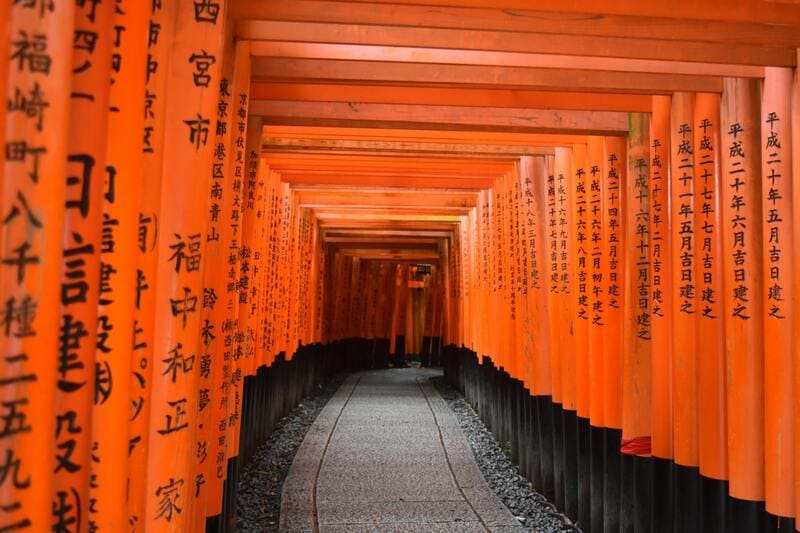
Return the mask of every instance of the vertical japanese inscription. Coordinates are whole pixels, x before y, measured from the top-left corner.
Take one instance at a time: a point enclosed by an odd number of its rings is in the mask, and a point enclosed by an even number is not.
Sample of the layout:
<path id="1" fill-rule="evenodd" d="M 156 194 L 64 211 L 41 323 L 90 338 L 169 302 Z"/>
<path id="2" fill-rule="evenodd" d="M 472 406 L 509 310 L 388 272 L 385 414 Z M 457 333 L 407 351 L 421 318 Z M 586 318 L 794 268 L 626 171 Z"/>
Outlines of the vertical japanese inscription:
<path id="1" fill-rule="evenodd" d="M 633 161 L 634 171 L 634 179 L 635 211 L 633 220 L 635 227 L 635 241 L 632 243 L 637 251 L 635 269 L 637 295 L 636 304 L 638 311 L 636 315 L 636 336 L 642 340 L 651 340 L 650 289 L 650 228 L 649 195 L 650 188 L 649 163 L 644 157 L 638 157 Z"/>
<path id="2" fill-rule="evenodd" d="M 142 153 L 143 175 L 138 205 L 135 291 L 133 337 L 133 356 L 131 360 L 129 461 L 128 518 L 132 528 L 137 530 L 144 527 L 146 494 L 147 455 L 149 444 L 148 433 L 151 417 L 151 395 L 154 367 L 154 337 L 156 306 L 155 280 L 161 236 L 160 201 L 163 170 L 168 75 L 170 52 L 175 36 L 175 22 L 178 5 L 177 0 L 153 0 L 149 3 L 145 64 L 145 91 L 142 104 Z"/>
<path id="3" fill-rule="evenodd" d="M 113 22 L 111 72 L 106 74 L 111 84 L 108 111 L 108 145 L 103 183 L 103 214 L 99 250 L 101 257 L 95 372 L 96 376 L 92 426 L 93 437 L 90 492 L 90 531 L 119 530 L 128 526 L 127 500 L 129 435 L 127 431 L 109 431 L 108 428 L 129 418 L 130 404 L 130 369 L 133 347 L 139 190 L 142 180 L 142 128 L 144 123 L 141 105 L 145 90 L 146 42 L 150 5 L 146 2 L 119 0 L 114 7 Z"/>
<path id="4" fill-rule="evenodd" d="M 728 177 L 728 202 L 731 214 L 728 222 L 731 233 L 732 244 L 730 254 L 734 266 L 733 277 L 734 285 L 729 288 L 733 304 L 731 308 L 731 317 L 740 320 L 750 320 L 752 313 L 750 307 L 751 297 L 751 285 L 746 267 L 746 259 L 751 252 L 748 248 L 748 237 L 751 236 L 747 230 L 748 220 L 748 213 L 745 208 L 752 199 L 747 197 L 743 188 L 752 177 L 747 175 L 745 161 L 747 154 L 744 149 L 742 137 L 744 132 L 744 127 L 738 122 L 734 122 L 728 127 L 727 135 L 730 166 L 727 171 Z"/>
<path id="5" fill-rule="evenodd" d="M 6 4 L 0 11 L 10 42 L 1 46 L 4 56 L 2 107 L 5 111 L 2 140 L 2 190 L 0 208 L 2 255 L 0 283 L 0 303 L 2 307 L 0 334 L 0 453 L 4 475 L 0 481 L 0 529 L 11 531 L 21 529 L 47 530 L 51 526 L 54 436 L 56 427 L 53 412 L 57 379 L 59 337 L 58 333 L 60 284 L 61 248 L 70 99 L 71 55 L 75 6 L 73 2 L 59 1 L 44 5 L 34 2 Z"/>
<path id="6" fill-rule="evenodd" d="M 788 238 L 789 226 L 786 222 L 789 209 L 785 209 L 789 196 L 788 181 L 785 177 L 786 171 L 783 164 L 783 150 L 780 132 L 782 128 L 776 127 L 781 120 L 780 113 L 766 109 L 763 127 L 763 164 L 765 168 L 763 176 L 763 197 L 765 225 L 764 243 L 767 261 L 765 267 L 767 278 L 765 282 L 766 300 L 766 316 L 770 319 L 782 321 L 786 318 L 786 302 L 784 286 L 788 283 L 788 274 L 782 271 L 783 257 L 788 254 L 784 249 L 784 243 Z"/>
<path id="7" fill-rule="evenodd" d="M 702 242 L 698 244 L 699 252 L 697 268 L 702 274 L 698 276 L 699 292 L 698 310 L 703 318 L 716 319 L 720 318 L 719 299 L 721 295 L 717 294 L 717 287 L 721 280 L 715 280 L 719 268 L 718 242 L 717 233 L 719 229 L 716 224 L 719 201 L 718 199 L 717 166 L 715 141 L 718 136 L 718 117 L 702 117 L 695 126 L 697 130 L 695 136 L 699 141 L 695 162 L 699 172 L 697 188 L 701 197 L 698 201 L 699 209 L 696 214 L 696 223 Z"/>
<path id="8" fill-rule="evenodd" d="M 198 464 L 196 433 L 202 393 L 198 385 L 205 351 L 204 342 L 217 332 L 203 326 L 203 275 L 206 258 L 206 244 L 212 228 L 207 226 L 208 192 L 213 182 L 214 137 L 216 121 L 212 122 L 218 107 L 223 27 L 223 3 L 178 1 L 172 42 L 168 52 L 168 61 L 158 67 L 168 69 L 166 85 L 163 94 L 170 107 L 170 113 L 164 116 L 159 215 L 160 222 L 155 279 L 150 282 L 155 294 L 152 371 L 145 521 L 147 527 L 159 524 L 179 529 L 192 530 L 196 513 L 195 495 L 203 483 Z M 188 174 L 194 177 L 193 186 L 187 189 L 185 178 Z"/>
<path id="9" fill-rule="evenodd" d="M 587 218 L 587 211 L 586 169 L 582 166 L 575 169 L 574 184 L 574 210 L 575 215 L 574 222 L 576 243 L 575 250 L 576 268 L 575 272 L 577 288 L 575 315 L 579 320 L 586 321 L 590 319 L 591 311 L 589 301 L 589 281 L 588 248 L 589 232 Z"/>
<path id="10" fill-rule="evenodd" d="M 52 497 L 52 530 L 57 531 L 78 531 L 96 526 L 97 501 L 87 488 L 96 488 L 99 481 L 91 463 L 100 461 L 99 442 L 93 439 L 92 405 L 109 394 L 108 369 L 100 359 L 96 365 L 96 350 L 107 348 L 104 337 L 98 337 L 98 305 L 109 301 L 113 269 L 101 269 L 101 257 L 104 199 L 108 191 L 105 183 L 113 183 L 114 169 L 106 165 L 107 132 L 113 43 L 113 20 L 114 6 L 108 3 L 76 3 L 75 22 L 72 47 L 72 72 L 69 139 L 67 161 L 61 297 L 60 345 L 54 355 L 59 375 L 56 403 L 55 487 Z"/>

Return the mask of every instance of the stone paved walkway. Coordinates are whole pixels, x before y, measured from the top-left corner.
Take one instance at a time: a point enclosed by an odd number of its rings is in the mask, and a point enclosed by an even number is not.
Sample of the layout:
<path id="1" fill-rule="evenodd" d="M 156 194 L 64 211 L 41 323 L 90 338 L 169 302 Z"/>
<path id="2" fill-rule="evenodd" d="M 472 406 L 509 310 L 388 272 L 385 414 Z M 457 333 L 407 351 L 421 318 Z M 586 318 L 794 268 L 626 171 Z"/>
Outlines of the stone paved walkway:
<path id="1" fill-rule="evenodd" d="M 520 524 L 490 489 L 481 475 L 465 437 L 451 411 L 428 380 L 436 371 L 410 368 L 366 372 L 349 377 L 328 403 L 308 432 L 295 458 L 283 488 L 280 523 L 281 531 L 304 532 L 382 532 L 521 531 Z"/>

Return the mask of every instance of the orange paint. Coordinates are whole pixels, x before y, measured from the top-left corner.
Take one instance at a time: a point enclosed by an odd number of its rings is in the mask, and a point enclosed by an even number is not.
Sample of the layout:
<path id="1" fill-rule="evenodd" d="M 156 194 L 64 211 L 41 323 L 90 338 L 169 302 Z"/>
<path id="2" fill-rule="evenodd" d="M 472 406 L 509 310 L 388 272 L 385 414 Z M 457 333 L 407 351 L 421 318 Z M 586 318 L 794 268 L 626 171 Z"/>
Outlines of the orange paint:
<path id="1" fill-rule="evenodd" d="M 174 41 L 178 2 L 170 2 L 151 12 L 148 27 L 156 25 L 161 29 L 157 35 L 150 36 L 148 31 L 146 84 L 143 104 L 144 116 L 142 160 L 143 172 L 138 208 L 136 272 L 136 293 L 133 332 L 133 355 L 131 367 L 129 438 L 128 475 L 128 517 L 133 529 L 141 532 L 145 526 L 145 501 L 151 401 L 154 360 L 154 336 L 156 305 L 155 281 L 159 250 L 161 194 L 161 185 L 165 152 L 165 126 L 167 114 L 167 83 L 171 48 Z"/>
<path id="2" fill-rule="evenodd" d="M 671 248 L 672 336 L 675 348 L 672 353 L 672 380 L 674 459 L 677 464 L 694 467 L 698 466 L 697 373 L 697 359 L 695 350 L 681 348 L 695 346 L 698 299 L 696 271 L 699 255 L 695 217 L 699 200 L 698 179 L 695 175 L 695 153 L 698 148 L 694 143 L 694 93 L 677 92 L 672 97 L 669 150 L 671 165 L 670 194 Z"/>
<path id="3" fill-rule="evenodd" d="M 792 157 L 793 163 L 792 173 L 793 183 L 800 183 L 800 129 L 800 72 L 795 70 L 792 88 L 791 101 L 792 143 Z M 795 454 L 794 472 L 795 519 L 800 513 L 800 437 L 800 426 L 795 423 L 794 432 L 795 436 L 793 450 Z M 800 313 L 796 312 L 793 315 L 792 329 L 793 333 L 793 375 L 795 384 L 800 383 L 800 326 Z M 793 264 L 800 264 L 800 216 L 793 216 Z M 800 291 L 800 268 L 794 268 L 793 293 L 796 298 Z M 794 412 L 795 422 L 800 416 L 800 395 L 795 390 L 794 401 Z M 793 206 L 800 205 L 800 187 L 793 187 L 792 194 L 792 200 Z M 800 521 L 796 520 L 796 529 L 800 527 Z M 800 59 L 800 49 L 796 55 Z"/>
<path id="4" fill-rule="evenodd" d="M 213 132 L 210 120 L 216 110 L 218 81 L 220 76 L 223 22 L 219 15 L 196 19 L 193 6 L 185 2 L 177 14 L 165 95 L 171 109 L 164 122 L 163 176 L 160 193 L 158 259 L 155 278 L 152 282 L 155 294 L 155 323 L 153 339 L 153 360 L 147 476 L 145 525 L 156 531 L 188 529 L 195 514 L 195 494 L 203 479 L 198 479 L 195 461 L 195 439 L 198 414 L 198 376 L 200 371 L 203 281 L 208 183 L 213 151 Z M 194 176 L 193 186 L 186 188 L 185 175 Z"/>
<path id="5" fill-rule="evenodd" d="M 571 222 L 573 254 L 570 291 L 572 310 L 571 317 L 574 342 L 575 364 L 575 374 L 570 377 L 575 382 L 577 414 L 580 418 L 589 418 L 590 383 L 589 368 L 590 361 L 591 291 L 591 232 L 589 218 L 589 198 L 587 145 L 573 145 L 572 150 L 571 168 L 572 216 Z"/>
<path id="6" fill-rule="evenodd" d="M 673 345 L 672 326 L 674 314 L 673 308 L 672 255 L 672 228 L 675 223 L 670 211 L 671 202 L 670 195 L 673 186 L 671 158 L 672 150 L 670 123 L 671 98 L 667 96 L 653 96 L 653 109 L 650 127 L 650 154 L 651 184 L 650 193 L 652 290 L 651 294 L 652 310 L 652 406 L 652 452 L 655 457 L 673 459 L 673 415 L 672 367 Z"/>
<path id="7" fill-rule="evenodd" d="M 233 241 L 231 218 L 234 194 L 232 164 L 235 160 L 231 153 L 234 149 L 236 91 L 234 76 L 235 62 L 232 42 L 226 40 L 223 61 L 217 86 L 216 124 L 211 165 L 208 170 L 207 227 L 205 237 L 205 262 L 216 267 L 204 269 L 198 381 L 198 418 L 195 454 L 198 475 L 201 481 L 195 493 L 197 501 L 194 520 L 194 529 L 204 529 L 206 517 L 221 514 L 221 479 L 218 475 L 220 462 L 217 456 L 226 454 L 224 434 L 220 435 L 219 424 L 225 420 L 224 401 L 226 388 L 221 385 L 230 381 L 231 353 L 225 353 L 228 309 L 223 302 L 227 289 L 228 269 L 221 266 L 227 264 Z"/>
<path id="8" fill-rule="evenodd" d="M 143 179 L 143 135 L 144 119 L 141 107 L 145 92 L 147 30 L 150 13 L 148 5 L 127 0 L 119 3 L 114 11 L 114 61 L 112 69 L 108 119 L 108 147 L 104 180 L 104 201 L 101 240 L 99 250 L 101 254 L 101 275 L 96 360 L 98 381 L 92 417 L 92 455 L 98 459 L 91 463 L 92 482 L 88 496 L 93 500 L 91 520 L 102 530 L 121 530 L 129 527 L 127 505 L 129 440 L 131 436 L 124 422 L 130 418 L 131 404 L 131 363 L 134 359 L 134 314 L 136 295 L 139 213 L 139 194 Z"/>
<path id="9" fill-rule="evenodd" d="M 762 272 L 762 238 L 758 222 L 762 220 L 761 187 L 759 88 L 756 82 L 737 79 L 726 79 L 721 106 L 722 186 L 723 225 L 724 305 L 726 324 L 728 440 L 730 495 L 743 500 L 764 500 L 764 382 Z"/>
<path id="10" fill-rule="evenodd" d="M 526 217 L 525 231 L 527 238 L 529 278 L 528 283 L 528 295 L 529 331 L 533 336 L 531 350 L 534 361 L 532 366 L 534 377 L 532 392 L 537 395 L 550 396 L 554 387 L 554 378 L 552 374 L 551 348 L 552 342 L 549 329 L 550 312 L 548 294 L 548 281 L 546 277 L 547 252 L 546 243 L 547 162 L 542 156 L 523 161 L 525 185 L 525 201 L 524 206 Z"/>
<path id="11" fill-rule="evenodd" d="M 721 183 L 720 154 L 724 147 L 720 142 L 720 96 L 706 93 L 697 93 L 695 103 L 694 126 L 696 200 L 695 221 L 698 255 L 695 269 L 698 291 L 697 328 L 702 334 L 696 335 L 697 372 L 698 382 L 698 438 L 699 464 L 701 474 L 714 479 L 727 479 L 728 475 L 725 338 L 725 328 L 728 320 L 723 308 L 724 295 L 723 278 L 722 229 L 725 223 L 722 217 L 723 188 Z"/>
<path id="12" fill-rule="evenodd" d="M 56 396 L 56 440 L 53 452 L 55 471 L 53 527 L 57 528 L 74 519 L 79 528 L 91 528 L 96 517 L 91 511 L 78 513 L 78 509 L 88 509 L 92 462 L 103 459 L 104 452 L 93 439 L 92 409 L 96 399 L 102 400 L 104 390 L 109 393 L 114 379 L 108 374 L 96 370 L 96 351 L 98 347 L 98 299 L 106 298 L 111 287 L 108 269 L 101 278 L 102 227 L 106 181 L 111 175 L 105 163 L 107 159 L 107 133 L 113 34 L 113 5 L 79 6 L 75 13 L 75 36 L 72 49 L 73 75 L 71 84 L 70 131 L 67 156 L 61 297 L 60 344 L 57 352 L 59 377 Z"/>
<path id="13" fill-rule="evenodd" d="M 570 149 L 560 148 L 555 151 L 554 170 L 557 266 L 559 286 L 558 290 L 556 316 L 564 317 L 563 320 L 554 321 L 553 343 L 560 352 L 562 405 L 567 410 L 576 410 L 577 404 L 576 375 L 577 369 L 576 362 L 575 341 L 574 294 L 572 294 L 572 282 L 575 262 L 573 241 L 575 228 L 573 221 L 572 206 L 575 188 L 572 173 L 572 154 Z"/>
<path id="14" fill-rule="evenodd" d="M 23 250 L 29 258 L 36 257 L 39 262 L 4 265 L 0 272 L 0 294 L 4 306 L 13 311 L 0 336 L 1 355 L 0 372 L 5 383 L 0 389 L 3 405 L 3 416 L 21 415 L 20 423 L 3 432 L 0 445 L 3 456 L 20 461 L 16 481 L 9 475 L 0 486 L 0 502 L 7 510 L 0 520 L 2 527 L 27 527 L 41 531 L 49 530 L 52 522 L 53 472 L 52 460 L 55 429 L 54 404 L 58 377 L 57 360 L 40 354 L 57 354 L 59 346 L 60 297 L 65 180 L 68 145 L 70 99 L 69 90 L 72 68 L 71 44 L 73 39 L 74 3 L 60 3 L 51 11 L 42 11 L 20 4 L 11 6 L 8 2 L 4 8 L 11 16 L 0 20 L 5 29 L 1 33 L 10 38 L 2 64 L 5 80 L 4 103 L 40 93 L 50 106 L 30 115 L 16 105 L 6 109 L 4 128 L 4 151 L 12 147 L 17 155 L 3 160 L 0 202 L 4 220 L 0 237 L 3 258 L 19 257 Z M 30 35 L 42 35 L 37 40 L 41 53 L 29 54 L 23 50 L 31 45 Z"/>
<path id="15" fill-rule="evenodd" d="M 605 202 L 604 193 L 605 182 L 604 145 L 602 137 L 590 137 L 587 146 L 586 188 L 587 202 L 587 247 L 590 277 L 588 283 L 590 315 L 588 367 L 589 393 L 589 416 L 591 424 L 596 427 L 604 427 L 604 382 L 602 378 L 604 369 L 603 350 L 604 331 L 606 326 L 605 314 L 607 310 L 608 292 L 608 266 L 606 244 L 604 240 L 606 214 L 603 208 Z"/>
<path id="16" fill-rule="evenodd" d="M 258 213 L 260 205 L 258 201 L 263 195 L 263 182 L 259 183 L 262 178 L 260 174 L 261 130 L 262 117 L 252 117 L 248 117 L 245 153 L 245 164 L 243 181 L 242 240 L 240 255 L 241 261 L 239 282 L 240 330 L 246 340 L 242 346 L 245 350 L 241 363 L 245 375 L 251 375 L 257 367 L 256 360 L 256 352 L 257 308 L 252 305 L 261 278 L 258 269 L 260 233 L 261 228 Z"/>
<path id="17" fill-rule="evenodd" d="M 628 290 L 625 282 L 626 224 L 627 209 L 624 203 L 627 169 L 627 150 L 625 140 L 617 137 L 605 137 L 604 142 L 605 180 L 603 209 L 606 219 L 603 238 L 606 245 L 608 284 L 603 342 L 604 421 L 607 428 L 622 429 L 623 314 L 624 303 Z"/>
<path id="18" fill-rule="evenodd" d="M 767 511 L 778 516 L 790 517 L 795 515 L 794 496 L 794 430 L 793 401 L 794 393 L 792 346 L 793 336 L 790 325 L 794 316 L 793 257 L 790 247 L 794 213 L 792 173 L 793 163 L 791 148 L 793 144 L 791 110 L 792 70 L 783 68 L 768 68 L 762 90 L 761 113 L 761 173 L 764 287 L 763 292 L 764 333 L 765 447 L 765 493 Z"/>
<path id="19" fill-rule="evenodd" d="M 555 158 L 548 157 L 546 172 L 546 218 L 545 241 L 547 245 L 546 249 L 547 295 L 548 308 L 552 317 L 560 316 L 563 311 L 561 292 L 561 276 L 559 267 L 561 256 L 559 249 L 559 238 L 558 200 L 556 180 Z M 551 353 L 552 398 L 555 403 L 563 403 L 562 364 L 562 348 L 563 338 L 557 320 L 550 320 L 548 323 Z"/>
<path id="20" fill-rule="evenodd" d="M 625 286 L 626 290 L 623 314 L 622 417 L 623 440 L 651 436 L 651 379 L 650 264 L 649 203 L 650 181 L 649 154 L 649 117 L 641 114 L 630 114 L 631 129 L 628 138 L 627 177 L 622 193 L 625 210 Z"/>

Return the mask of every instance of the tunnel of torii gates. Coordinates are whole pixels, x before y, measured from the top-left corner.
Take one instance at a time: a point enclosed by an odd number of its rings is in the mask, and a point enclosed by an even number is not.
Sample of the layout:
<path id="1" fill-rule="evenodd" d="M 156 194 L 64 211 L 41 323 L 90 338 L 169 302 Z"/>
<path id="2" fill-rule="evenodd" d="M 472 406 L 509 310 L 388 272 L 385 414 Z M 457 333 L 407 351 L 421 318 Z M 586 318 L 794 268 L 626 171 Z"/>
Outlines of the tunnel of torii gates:
<path id="1" fill-rule="evenodd" d="M 676 1 L 371 0 L 367 2 L 319 0 L 5 0 L 0 3 L 0 122 L 4 160 L 0 175 L 0 531 L 222 531 L 234 528 L 236 475 L 279 418 L 334 370 L 382 367 L 392 358 L 414 353 L 441 364 L 503 442 L 509 442 L 524 474 L 586 531 L 792 531 L 800 508 L 799 367 L 798 255 L 800 248 L 798 165 L 800 6 L 793 2 L 733 0 Z"/>

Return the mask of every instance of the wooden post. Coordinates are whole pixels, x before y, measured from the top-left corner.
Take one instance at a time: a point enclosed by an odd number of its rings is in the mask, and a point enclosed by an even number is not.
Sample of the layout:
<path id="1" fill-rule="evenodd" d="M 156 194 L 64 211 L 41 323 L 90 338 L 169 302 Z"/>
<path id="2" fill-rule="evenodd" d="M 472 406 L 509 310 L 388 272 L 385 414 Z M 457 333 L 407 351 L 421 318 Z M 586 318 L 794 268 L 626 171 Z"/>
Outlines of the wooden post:
<path id="1" fill-rule="evenodd" d="M 773 67 L 766 70 L 761 103 L 761 155 L 764 289 L 763 294 L 764 337 L 765 443 L 765 487 L 766 509 L 771 514 L 786 518 L 794 516 L 794 433 L 793 398 L 795 393 L 793 380 L 792 329 L 795 296 L 792 284 L 794 267 L 790 236 L 792 232 L 794 215 L 792 171 L 793 163 L 791 146 L 796 142 L 792 135 L 791 97 L 793 80 L 791 69 Z"/>
<path id="2" fill-rule="evenodd" d="M 721 153 L 725 148 L 720 139 L 720 95 L 699 92 L 696 96 L 694 125 L 696 205 L 695 218 L 697 254 L 695 268 L 698 295 L 696 348 L 698 388 L 698 452 L 704 502 L 701 511 L 700 529 L 726 529 L 727 514 L 726 510 L 727 488 L 723 480 L 728 480 L 728 467 L 726 397 L 725 328 L 728 321 L 724 309 L 722 234 L 725 223 L 722 215 L 725 196 L 721 181 L 720 162 Z"/>
<path id="3" fill-rule="evenodd" d="M 89 496 L 94 511 L 92 521 L 98 528 L 116 530 L 129 528 L 127 504 L 129 440 L 131 435 L 123 423 L 131 418 L 131 365 L 134 358 L 134 312 L 136 299 L 137 247 L 139 216 L 139 195 L 143 179 L 143 163 L 142 159 L 144 118 L 141 107 L 144 99 L 147 56 L 147 30 L 150 10 L 147 4 L 126 0 L 119 3 L 114 11 L 114 61 L 111 73 L 108 124 L 108 146 L 103 191 L 104 204 L 100 246 L 101 260 L 101 275 L 96 362 L 98 380 L 92 417 L 93 456 Z"/>
<path id="4" fill-rule="evenodd" d="M 12 259 L 0 271 L 0 294 L 5 311 L 0 345 L 2 350 L 2 415 L 15 422 L 0 434 L 0 451 L 9 463 L 18 465 L 16 479 L 10 476 L 0 485 L 0 502 L 5 510 L 1 523 L 6 528 L 29 528 L 46 532 L 52 526 L 55 417 L 54 410 L 58 372 L 61 273 L 66 164 L 68 149 L 73 30 L 75 3 L 64 2 L 40 12 L 38 6 L 7 2 L 4 10 L 11 17 L 2 19 L 8 30 L 3 32 L 10 40 L 2 66 L 7 84 L 3 93 L 6 120 L 3 124 L 5 141 L 0 203 L 4 220 L 0 237 L 3 258 Z M 20 102 L 21 97 L 38 102 L 30 116 Z M 27 52 L 35 46 L 39 49 L 38 53 Z"/>
<path id="5" fill-rule="evenodd" d="M 148 32 L 146 82 L 143 104 L 144 125 L 142 132 L 143 145 L 142 152 L 143 177 L 138 204 L 137 249 L 133 345 L 133 358 L 131 362 L 131 405 L 128 466 L 128 521 L 136 526 L 145 522 L 146 484 L 154 358 L 154 337 L 156 306 L 155 284 L 159 250 L 158 246 L 161 202 L 161 185 L 164 161 L 167 108 L 167 83 L 171 50 L 175 35 L 175 27 L 178 5 L 173 1 L 156 6 L 150 14 L 148 27 L 155 26 L 161 29 L 151 36 Z"/>
<path id="6" fill-rule="evenodd" d="M 93 512 L 79 513 L 78 509 L 88 507 L 91 461 L 102 459 L 103 450 L 93 450 L 92 410 L 97 390 L 109 395 L 112 377 L 102 365 L 102 376 L 95 366 L 97 349 L 98 301 L 102 295 L 105 300 L 112 289 L 108 269 L 101 279 L 101 229 L 107 169 L 105 164 L 106 154 L 112 44 L 113 5 L 79 7 L 75 14 L 75 38 L 73 42 L 73 69 L 66 179 L 61 298 L 60 343 L 58 351 L 59 377 L 56 396 L 56 438 L 54 456 L 53 528 L 57 529 L 77 519 L 79 528 L 91 528 L 94 522 Z"/>
<path id="7" fill-rule="evenodd" d="M 606 319 L 603 342 L 604 382 L 604 420 L 607 428 L 622 429 L 622 425 L 623 325 L 623 309 L 627 291 L 624 268 L 626 253 L 626 208 L 623 204 L 627 170 L 626 164 L 627 152 L 624 138 L 606 137 L 604 145 L 604 158 L 606 163 L 604 209 L 607 220 L 604 230 L 604 240 L 607 244 L 608 293 Z"/>
<path id="8" fill-rule="evenodd" d="M 670 160 L 673 150 L 670 133 L 671 96 L 653 96 L 652 101 L 652 111 L 650 127 L 650 151 L 651 185 L 650 194 L 652 275 L 651 279 L 652 361 L 652 447 L 654 475 L 654 498 L 653 519 L 669 530 L 675 513 L 672 503 L 674 495 L 673 486 L 673 420 L 672 361 L 673 342 L 672 333 L 673 314 L 672 249 L 672 228 L 674 224 L 670 211 L 670 198 L 673 185 Z"/>
<path id="9" fill-rule="evenodd" d="M 793 334 L 793 359 L 794 363 L 793 374 L 795 386 L 794 403 L 794 446 L 793 450 L 795 455 L 794 469 L 795 489 L 794 497 L 795 509 L 795 528 L 800 531 L 800 492 L 797 488 L 800 481 L 800 432 L 800 426 L 797 422 L 800 418 L 800 394 L 797 389 L 800 385 L 800 354 L 800 313 L 797 308 L 797 300 L 792 303 L 795 307 L 791 327 Z M 792 182 L 800 185 L 800 139 L 800 70 L 796 68 L 794 72 L 791 100 L 792 146 Z M 793 213 L 792 228 L 793 264 L 800 266 L 800 217 Z M 800 293 L 800 268 L 794 268 L 793 275 L 793 295 L 797 298 Z M 800 186 L 794 186 L 792 190 L 792 206 L 800 206 Z M 796 55 L 800 60 L 800 48 Z"/>
<path id="10" fill-rule="evenodd" d="M 726 78 L 721 106 L 722 185 L 723 226 L 724 302 L 726 326 L 728 425 L 728 447 L 730 471 L 730 494 L 734 499 L 733 526 L 737 532 L 759 529 L 757 503 L 764 500 L 764 387 L 762 271 L 761 198 L 760 116 L 759 109 L 760 94 L 758 81 Z"/>
<path id="11" fill-rule="evenodd" d="M 603 342 L 608 293 L 607 246 L 604 239 L 606 215 L 603 208 L 604 200 L 605 174 L 603 138 L 594 136 L 589 139 L 587 147 L 587 184 L 586 188 L 587 200 L 587 249 L 590 266 L 589 295 L 590 313 L 588 377 L 589 383 L 589 416 L 592 426 L 600 428 L 604 427 L 604 382 L 602 378 L 604 369 L 603 353 L 604 347 Z"/>
<path id="12" fill-rule="evenodd" d="M 197 485 L 203 481 L 196 477 L 195 440 L 198 411 L 197 379 L 200 366 L 203 264 L 205 250 L 207 191 L 213 144 L 212 119 L 216 107 L 224 20 L 222 10 L 195 10 L 192 2 L 180 1 L 170 55 L 168 81 L 165 93 L 170 109 L 164 124 L 163 175 L 160 198 L 158 257 L 155 280 L 150 281 L 156 296 L 152 379 L 145 523 L 157 530 L 180 530 L 189 528 L 192 523 Z M 186 180 L 186 176 L 193 176 L 191 187 Z"/>
<path id="13" fill-rule="evenodd" d="M 591 245 L 590 236 L 588 199 L 589 193 L 587 183 L 588 165 L 586 144 L 572 146 L 571 170 L 572 214 L 571 227 L 573 231 L 572 239 L 573 253 L 570 294 L 572 303 L 571 322 L 574 341 L 575 365 L 575 374 L 569 377 L 575 381 L 575 404 L 578 417 L 589 418 L 589 339 L 589 332 L 591 313 L 590 299 L 591 269 L 590 249 Z"/>
<path id="14" fill-rule="evenodd" d="M 698 244 L 695 225 L 697 190 L 695 173 L 694 114 L 694 93 L 677 92 L 673 94 L 670 127 L 671 178 L 670 182 L 671 210 L 670 214 L 672 243 L 671 252 L 672 296 L 672 336 L 675 348 L 672 353 L 672 386 L 674 457 L 678 467 L 675 472 L 675 526 L 687 530 L 697 529 L 699 516 L 699 492 L 697 470 L 698 465 L 697 382 L 695 341 L 698 306 L 697 282 L 695 265 L 698 257 Z"/>
<path id="15" fill-rule="evenodd" d="M 623 344 L 622 451 L 627 457 L 623 459 L 623 504 L 621 518 L 622 527 L 645 531 L 650 519 L 651 507 L 651 482 L 648 475 L 649 464 L 645 458 L 651 454 L 650 440 L 652 427 L 651 364 L 651 302 L 650 297 L 651 267 L 650 214 L 649 120 L 648 115 L 632 113 L 630 117 L 627 164 L 628 178 L 623 189 L 625 212 L 625 283 L 626 289 L 623 325 Z M 633 502 L 633 509 L 628 508 L 629 502 Z"/>

